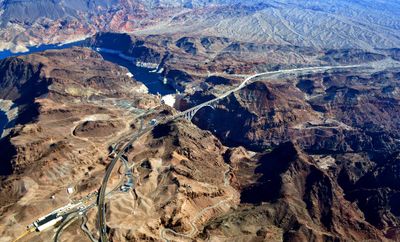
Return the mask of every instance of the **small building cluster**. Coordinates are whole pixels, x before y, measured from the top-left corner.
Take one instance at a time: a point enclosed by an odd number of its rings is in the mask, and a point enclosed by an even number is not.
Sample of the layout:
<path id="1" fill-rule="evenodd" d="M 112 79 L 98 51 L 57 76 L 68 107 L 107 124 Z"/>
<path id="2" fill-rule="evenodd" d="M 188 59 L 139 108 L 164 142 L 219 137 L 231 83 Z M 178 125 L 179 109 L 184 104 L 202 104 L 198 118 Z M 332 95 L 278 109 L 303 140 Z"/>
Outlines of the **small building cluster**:
<path id="1" fill-rule="evenodd" d="M 33 223 L 33 224 L 37 231 L 41 232 L 42 231 L 46 229 L 50 228 L 54 226 L 59 222 L 62 221 L 63 217 L 61 216 L 59 216 L 55 213 L 54 213 L 41 218 L 40 218 Z"/>

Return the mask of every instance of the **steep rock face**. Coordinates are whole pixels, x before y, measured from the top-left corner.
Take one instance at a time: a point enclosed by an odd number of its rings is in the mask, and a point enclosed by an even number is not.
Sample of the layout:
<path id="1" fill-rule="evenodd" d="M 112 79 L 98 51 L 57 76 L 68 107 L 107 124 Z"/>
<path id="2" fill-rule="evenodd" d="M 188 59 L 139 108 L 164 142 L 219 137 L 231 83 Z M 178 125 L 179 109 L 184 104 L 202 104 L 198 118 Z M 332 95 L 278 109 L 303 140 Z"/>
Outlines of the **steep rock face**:
<path id="1" fill-rule="evenodd" d="M 59 51 L 47 51 L 42 54 L 34 54 L 23 57 L 15 57 L 16 60 L 29 65 L 34 65 L 41 67 L 40 71 L 36 71 L 36 76 L 31 77 L 25 76 L 21 78 L 21 83 L 14 83 L 17 87 L 25 85 L 23 80 L 31 85 L 38 85 L 42 82 L 40 78 L 53 80 L 47 84 L 49 90 L 40 92 L 47 94 L 56 101 L 62 101 L 55 98 L 70 99 L 74 94 L 77 98 L 81 94 L 86 97 L 95 96 L 117 96 L 121 97 L 129 95 L 132 90 L 126 87 L 130 85 L 136 86 L 140 86 L 141 84 L 134 82 L 131 78 L 126 75 L 127 69 L 117 66 L 102 59 L 101 55 L 91 50 L 83 48 L 75 48 Z M 97 89 L 101 89 L 101 92 L 95 91 Z M 7 76 L 3 81 L 7 82 Z M 66 86 L 68 88 L 61 89 Z M 26 91 L 22 88 L 19 89 Z"/>
<path id="2" fill-rule="evenodd" d="M 211 34 L 221 38 L 230 38 L 240 41 L 246 40 L 254 42 L 280 45 L 309 46 L 320 48 L 354 48 L 372 50 L 376 48 L 397 48 L 399 44 L 399 23 L 396 15 L 400 7 L 395 1 L 383 1 L 378 3 L 374 1 L 350 2 L 342 0 L 333 2 L 317 1 L 311 3 L 304 1 L 295 3 L 283 0 L 273 2 L 262 0 L 247 2 L 235 0 L 225 1 L 210 1 L 206 0 L 194 1 L 157 0 L 151 1 L 138 0 L 65 1 L 35 0 L 13 1 L 9 0 L 0 2 L 0 35 L 5 42 L 0 44 L 0 49 L 12 49 L 18 51 L 26 49 L 25 45 L 71 41 L 89 36 L 99 31 L 107 31 L 126 32 L 143 31 L 150 34 L 181 33 Z"/>
<path id="3" fill-rule="evenodd" d="M 214 110 L 208 107 L 199 111 L 192 121 L 215 133 L 221 142 L 210 132 L 201 130 L 186 120 L 158 124 L 129 147 L 124 157 L 129 163 L 134 175 L 135 186 L 128 193 L 119 190 L 124 181 L 124 169 L 122 165 L 111 174 L 109 186 L 118 190 L 107 202 L 107 225 L 109 238 L 116 241 L 142 240 L 205 241 L 237 240 L 248 241 L 299 241 L 398 240 L 398 155 L 394 154 L 397 150 L 398 70 L 369 73 L 347 72 L 330 72 L 293 77 L 275 76 L 270 79 L 260 79 L 218 103 Z M 50 51 L 24 57 L 10 58 L 2 62 L 4 76 L 2 97 L 16 102 L 22 96 L 30 97 L 25 102 L 37 105 L 37 117 L 15 127 L 0 143 L 8 151 L 0 157 L 3 179 L 0 183 L 2 215 L 0 219 L 0 234 L 6 238 L 14 238 L 30 223 L 44 214 L 98 190 L 106 165 L 112 158 L 107 155 L 113 148 L 126 143 L 141 126 L 149 124 L 154 117 L 162 118 L 174 114 L 173 110 L 160 105 L 156 97 L 137 92 L 141 85 L 127 76 L 127 70 L 104 61 L 98 53 L 86 48 L 75 48 L 70 50 Z M 122 51 L 142 46 L 156 50 L 165 39 L 158 36 L 151 36 L 148 43 L 127 36 L 126 41 L 132 44 Z M 182 107 L 187 108 L 215 97 L 215 92 L 195 92 Z M 206 77 L 208 85 L 218 87 L 232 84 L 238 80 L 211 75 Z M 69 241 L 83 239 L 78 229 L 78 221 L 64 231 L 63 238 Z M 188 70 L 170 69 L 171 78 L 195 82 Z M 96 210 L 89 210 L 87 227 L 95 236 L 97 232 Z M 28 241 L 45 241 L 55 235 L 49 230 L 42 233 L 29 235 Z M 25 92 L 24 86 L 44 82 L 43 92 Z M 165 44 L 184 56 L 194 56 L 177 47 L 174 40 Z M 66 188 L 72 186 L 76 189 L 76 193 L 66 196 Z M 200 50 L 199 39 L 188 39 Z M 392 121 L 387 121 L 374 116 L 375 112 Z M 139 115 L 144 115 L 143 123 L 136 122 Z M 155 107 L 150 114 L 145 114 L 148 107 Z M 245 146 L 227 148 L 224 144 Z"/>
<path id="4" fill-rule="evenodd" d="M 198 112 L 193 120 L 201 128 L 210 130 L 220 138 L 223 143 L 236 146 L 241 145 L 256 151 L 273 150 L 270 154 L 251 158 L 241 155 L 240 149 L 231 151 L 226 158 L 236 170 L 234 183 L 236 188 L 242 191 L 241 200 L 245 205 L 222 219 L 217 219 L 204 230 L 202 236 L 206 238 L 218 238 L 220 231 L 224 229 L 224 235 L 232 233 L 244 240 L 252 238 L 293 241 L 312 239 L 323 241 L 336 240 L 399 240 L 398 185 L 399 116 L 398 69 L 392 69 L 378 72 L 329 72 L 321 74 L 310 74 L 287 78 L 258 80 L 218 103 L 214 109 L 205 109 Z M 189 106 L 210 99 L 210 94 L 195 93 L 189 100 Z M 263 226 L 256 226 L 246 235 L 247 228 L 262 221 L 269 221 Z M 286 143 L 289 139 L 297 144 Z"/>
<path id="5" fill-rule="evenodd" d="M 140 91 L 142 85 L 127 75 L 128 70 L 103 60 L 100 54 L 86 48 L 73 48 L 62 50 L 48 51 L 25 56 L 8 58 L 0 62 L 0 98 L 12 104 L 12 108 L 19 110 L 14 120 L 10 120 L 9 133 L 0 140 L 0 198 L 1 216 L 0 237 L 8 241 L 17 238 L 19 233 L 35 220 L 55 209 L 79 199 L 97 190 L 105 168 L 110 147 L 134 131 L 139 124 L 135 124 L 136 116 L 160 103 L 158 98 Z M 29 241 L 46 241 L 53 236 L 44 234 L 25 239 Z M 66 193 L 67 187 L 75 187 L 73 195 Z M 11 221 L 13 216 L 18 218 L 18 225 Z"/>
<path id="6" fill-rule="evenodd" d="M 260 82 L 251 84 L 239 93 L 229 96 L 226 100 L 221 102 L 221 108 L 217 108 L 215 112 L 208 112 L 200 110 L 198 115 L 195 116 L 194 122 L 203 128 L 208 128 L 207 123 L 213 126 L 218 136 L 230 143 L 244 145 L 248 144 L 255 149 L 260 149 L 289 139 L 289 133 L 287 127 L 298 125 L 308 120 L 317 118 L 317 115 L 313 113 L 311 106 L 304 102 L 301 93 L 290 85 L 286 84 L 272 84 Z M 230 121 L 234 118 L 235 122 Z"/>
<path id="7" fill-rule="evenodd" d="M 342 64 L 357 63 L 362 63 L 366 61 L 376 61 L 381 60 L 385 58 L 385 55 L 375 53 L 367 52 L 364 51 L 359 49 L 345 49 L 341 51 L 335 50 L 331 50 L 325 53 L 325 55 L 323 59 L 328 62 L 334 62 Z"/>
<path id="8" fill-rule="evenodd" d="M 193 38 L 183 37 L 176 42 L 176 46 L 179 48 L 183 49 L 186 53 L 189 53 L 193 55 L 196 55 L 197 51 L 197 48 L 195 46 L 194 40 Z"/>
<path id="9" fill-rule="evenodd" d="M 113 199 L 110 204 L 109 221 L 111 233 L 111 239 L 119 241 L 132 240 L 154 240 L 165 239 L 177 241 L 186 241 L 189 235 L 195 238 L 198 234 L 197 230 L 192 227 L 201 228 L 209 221 L 221 216 L 239 203 L 239 193 L 230 184 L 229 180 L 231 171 L 224 161 L 224 153 L 226 149 L 210 132 L 200 130 L 188 121 L 181 120 L 158 125 L 148 135 L 137 142 L 126 154 L 128 161 L 137 164 L 134 169 L 139 174 L 139 186 L 135 187 L 136 200 L 130 200 L 131 194 L 121 194 L 119 199 Z M 126 210 L 135 212 L 126 214 Z"/>
<path id="10" fill-rule="evenodd" d="M 319 168 L 317 162 L 292 143 L 284 143 L 271 152 L 249 160 L 245 159 L 233 161 L 232 165 L 241 187 L 241 199 L 242 207 L 226 215 L 223 223 L 227 224 L 223 233 L 233 233 L 239 238 L 248 238 L 252 236 L 262 239 L 293 241 L 305 240 L 324 241 L 335 240 L 339 241 L 356 240 L 385 240 L 383 235 L 380 231 L 364 221 L 363 215 L 355 206 L 345 199 L 342 191 L 334 179 L 327 173 Z M 215 239 L 222 226 L 222 220 L 218 219 L 209 224 L 204 230 L 203 234 Z M 242 179 L 241 177 L 246 174 L 246 170 L 254 172 L 253 179 Z M 245 233 L 245 229 L 256 225 L 257 230 L 249 230 L 250 235 Z M 248 167 L 241 171 L 246 163 Z"/>
<path id="11" fill-rule="evenodd" d="M 43 83 L 42 85 L 42 80 L 38 80 L 41 72 L 42 66 L 38 65 L 34 65 L 21 59 L 11 58 L 0 61 L 0 66 L 1 70 L 0 77 L 1 88 L 2 90 L 0 98 L 3 99 L 7 99 L 11 100 L 15 102 L 22 97 L 31 100 L 35 98 L 35 94 L 40 96 L 40 94 L 45 92 L 48 85 L 48 83 Z M 27 92 L 29 91 L 33 93 L 21 93 L 23 92 Z M 32 83 L 34 79 L 36 79 L 33 85 Z"/>
<path id="12" fill-rule="evenodd" d="M 143 39 L 130 35 L 126 34 L 108 33 L 98 33 L 96 36 L 85 41 L 85 45 L 93 47 L 99 47 L 111 50 L 119 51 L 123 54 L 136 59 L 141 62 L 158 63 L 160 62 L 162 57 L 158 50 L 154 48 L 152 41 L 144 41 Z M 149 39 L 152 37 L 148 37 Z"/>
<path id="13" fill-rule="evenodd" d="M 400 163 L 398 153 L 391 157 L 379 161 L 378 165 L 372 170 L 366 174 L 353 185 L 346 193 L 349 200 L 357 203 L 366 216 L 366 220 L 377 227 L 382 229 L 391 228 L 398 228 L 400 225 L 400 213 L 397 205 L 400 201 L 399 185 L 400 173 Z M 386 229 L 386 232 L 390 235 L 391 231 Z"/>
<path id="14" fill-rule="evenodd" d="M 4 100 L 10 100 L 19 108 L 18 123 L 26 123 L 36 118 L 38 114 L 38 106 L 34 103 L 34 99 L 48 93 L 48 87 L 52 82 L 51 78 L 44 77 L 42 74 L 42 70 L 43 66 L 41 64 L 31 63 L 21 59 L 10 58 L 0 61 L 0 83 L 1 87 L 0 98 Z"/>
<path id="15" fill-rule="evenodd" d="M 215 111 L 211 112 L 201 112 L 195 116 L 194 121 L 199 126 L 213 131 L 221 138 L 231 144 L 247 145 L 255 149 L 262 149 L 290 139 L 295 140 L 305 149 L 314 152 L 325 153 L 323 152 L 371 151 L 391 154 L 398 148 L 399 126 L 399 96 L 396 90 L 398 83 L 397 70 L 369 74 L 338 73 L 330 74 L 301 76 L 296 79 L 277 82 L 273 80 L 260 81 L 253 83 L 219 103 Z M 199 97 L 194 95 L 191 102 L 196 103 Z"/>
<path id="16" fill-rule="evenodd" d="M 238 41 L 233 38 L 228 38 L 201 34 L 185 33 L 174 33 L 152 34 L 143 33 L 131 34 L 107 33 L 99 33 L 85 41 L 84 45 L 94 48 L 105 48 L 120 52 L 140 65 L 146 63 L 161 70 L 168 83 L 180 91 L 192 92 L 199 89 L 206 90 L 212 87 L 219 86 L 226 87 L 230 83 L 238 83 L 240 78 L 231 74 L 245 75 L 274 70 L 288 69 L 307 66 L 359 64 L 382 60 L 393 55 L 392 51 L 388 49 L 369 51 L 361 49 L 324 49 L 284 44 L 267 44 L 255 41 Z M 217 82 L 213 83 L 207 79 L 211 76 L 218 76 L 233 80 L 227 83 Z M 310 93 L 316 87 L 308 87 Z M 307 88 L 300 85 L 299 88 Z M 386 91 L 390 92 L 389 86 Z"/>
<path id="17" fill-rule="evenodd" d="M 87 110 L 84 106 L 88 107 L 98 101 L 116 98 L 121 100 L 125 98 L 143 95 L 134 91 L 141 85 L 126 75 L 127 70 L 104 61 L 100 55 L 88 49 L 76 48 L 70 50 L 52 51 L 21 57 L 8 58 L 0 62 L 0 83 L 1 87 L 0 94 L 1 99 L 11 101 L 14 108 L 18 108 L 18 116 L 13 120 L 14 125 L 26 125 L 30 127 L 18 126 L 11 132 L 10 136 L 5 138 L 1 141 L 5 148 L 5 155 L 0 158 L 4 168 L 2 175 L 10 175 L 10 167 L 17 170 L 39 159 L 45 154 L 54 150 L 48 146 L 51 141 L 44 130 L 46 126 L 36 125 L 36 123 L 45 123 L 50 120 L 80 113 L 74 106 L 78 103 L 82 104 L 82 116 Z M 136 103 L 137 106 L 147 105 L 145 101 L 155 102 L 146 96 L 141 102 Z M 93 111 L 108 113 L 107 109 L 100 107 L 94 107 Z M 71 106 L 63 109 L 62 105 Z M 31 137 L 24 140 L 20 137 Z M 29 153 L 26 147 L 30 146 Z M 71 122 L 77 121 L 75 117 Z"/>
<path id="18" fill-rule="evenodd" d="M 255 42 L 239 42 L 232 39 L 210 36 L 182 35 L 181 33 L 171 34 L 158 34 L 150 35 L 136 34 L 100 33 L 85 41 L 85 45 L 92 47 L 107 48 L 123 52 L 123 54 L 136 58 L 141 61 L 146 62 L 146 58 L 153 59 L 153 62 L 160 63 L 162 58 L 164 60 L 162 65 L 169 69 L 185 69 L 194 73 L 207 70 L 211 72 L 222 72 L 245 73 L 268 68 L 276 68 L 285 66 L 304 65 L 315 63 L 321 63 L 320 55 L 324 54 L 313 48 L 301 47 L 295 47 L 287 45 L 268 45 Z M 210 54 L 215 57 L 210 59 Z"/>

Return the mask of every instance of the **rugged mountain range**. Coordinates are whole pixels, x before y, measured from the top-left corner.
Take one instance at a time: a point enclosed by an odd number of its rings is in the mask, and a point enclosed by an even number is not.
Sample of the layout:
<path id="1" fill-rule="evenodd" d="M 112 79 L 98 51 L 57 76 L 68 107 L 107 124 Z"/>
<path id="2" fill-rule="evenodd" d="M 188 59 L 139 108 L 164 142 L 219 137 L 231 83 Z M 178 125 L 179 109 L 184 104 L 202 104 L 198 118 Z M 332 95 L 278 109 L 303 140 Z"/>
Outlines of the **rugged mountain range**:
<path id="1" fill-rule="evenodd" d="M 330 1 L 271 1 L 207 0 L 187 1 L 159 0 L 150 1 L 116 0 L 60 1 L 0 0 L 0 40 L 3 48 L 23 49 L 27 45 L 68 41 L 90 36 L 78 47 L 7 58 L 0 61 L 0 107 L 8 118 L 0 143 L 0 242 L 20 241 L 91 241 L 100 239 L 97 196 L 102 180 L 119 150 L 125 152 L 109 176 L 105 200 L 105 232 L 111 241 L 400 241 L 400 37 L 399 2 L 386 0 Z M 173 115 L 219 96 L 254 74 L 285 69 L 352 64 L 353 68 L 339 68 L 322 71 L 276 72 L 254 78 L 241 89 L 198 111 L 191 121 L 182 118 L 168 121 Z M 132 67 L 151 67 L 152 79 L 145 82 L 163 82 L 177 90 L 173 107 L 167 105 L 138 81 L 142 73 L 130 71 L 116 63 Z M 52 211 L 63 217 L 51 229 L 26 231 L 26 226 Z M 150 130 L 130 143 L 137 133 L 150 126 Z"/>
<path id="2" fill-rule="evenodd" d="M 398 19 L 399 5 L 396 1 L 315 1 L 311 3 L 307 1 L 253 1 L 249 2 L 237 1 L 145 1 L 135 0 L 69 1 L 52 1 L 46 0 L 32 1 L 9 0 L 0 2 L 0 34 L 2 42 L 0 48 L 4 49 L 23 50 L 25 46 L 47 43 L 54 43 L 71 41 L 89 36 L 98 31 L 131 32 L 143 32 L 147 34 L 158 34 L 176 32 L 196 33 L 222 37 L 226 37 L 241 41 L 253 41 L 271 44 L 284 44 L 324 48 L 351 48 L 355 47 L 366 49 L 399 47 L 400 23 Z"/>
<path id="3" fill-rule="evenodd" d="M 346 51 L 342 50 L 317 51 L 313 49 L 295 48 L 297 56 L 307 53 L 312 61 L 331 63 L 379 63 L 374 67 L 348 71 L 328 71 L 320 74 L 276 75 L 260 79 L 220 101 L 215 109 L 201 109 L 191 122 L 179 120 L 158 125 L 129 148 L 124 156 L 135 174 L 135 187 L 130 193 L 116 192 L 107 203 L 107 225 L 109 238 L 118 241 L 191 240 L 286 241 L 314 240 L 319 241 L 397 241 L 399 237 L 398 185 L 399 141 L 399 68 L 386 64 L 385 60 L 397 58 L 393 51 L 385 50 L 378 54 L 359 50 Z M 81 199 L 97 190 L 106 167 L 112 158 L 107 155 L 116 143 L 126 142 L 132 133 L 141 128 L 136 117 L 144 115 L 147 124 L 155 117 L 171 115 L 177 111 L 159 103 L 158 97 L 146 93 L 142 85 L 130 79 L 127 70 L 103 60 L 101 55 L 87 48 L 74 48 L 9 58 L 1 61 L 1 98 L 13 103 L 18 114 L 0 144 L 6 152 L 1 157 L 1 208 L 0 232 L 5 241 L 15 238 L 35 219 L 69 202 Z M 118 34 L 100 34 L 86 43 L 97 48 L 122 47 L 118 50 L 143 62 L 158 63 L 168 71 L 161 73 L 169 79 L 186 75 L 186 84 L 203 89 L 196 92 L 186 91 L 177 108 L 184 109 L 207 100 L 240 81 L 240 68 L 230 74 L 221 69 L 219 74 L 207 75 L 207 71 L 219 68 L 217 64 L 197 69 L 193 61 L 208 57 L 203 48 L 237 55 L 238 61 L 251 49 L 270 52 L 263 44 L 235 42 L 234 49 L 227 39 L 170 36 L 168 44 L 162 36 L 138 36 Z M 97 238 L 97 209 L 92 209 L 61 232 L 62 241 L 81 240 L 87 236 L 80 227 L 81 222 Z M 25 239 L 29 241 L 43 241 L 54 236 L 52 229 L 38 233 L 31 233 Z M 122 176 L 122 165 L 111 174 L 110 186 L 118 185 Z M 75 187 L 74 194 L 66 194 L 67 187 Z M 280 46 L 277 50 L 283 56 L 287 47 Z M 297 65 L 311 65 L 300 61 Z M 170 57 L 164 58 L 166 51 Z"/>

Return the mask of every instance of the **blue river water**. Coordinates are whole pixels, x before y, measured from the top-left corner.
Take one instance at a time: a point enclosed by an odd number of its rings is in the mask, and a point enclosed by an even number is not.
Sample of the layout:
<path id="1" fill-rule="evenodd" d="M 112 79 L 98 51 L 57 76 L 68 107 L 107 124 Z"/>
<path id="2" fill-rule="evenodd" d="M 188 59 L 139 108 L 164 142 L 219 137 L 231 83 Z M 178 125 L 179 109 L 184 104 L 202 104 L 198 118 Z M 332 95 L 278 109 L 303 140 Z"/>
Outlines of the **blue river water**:
<path id="1" fill-rule="evenodd" d="M 155 72 L 151 72 L 150 73 L 151 69 L 137 66 L 132 62 L 124 59 L 120 57 L 116 54 L 101 52 L 99 52 L 103 57 L 106 60 L 127 68 L 134 76 L 135 80 L 143 83 L 148 89 L 150 94 L 159 94 L 163 96 L 168 94 L 172 94 L 176 93 L 176 90 L 170 86 L 162 83 L 162 78 L 161 74 Z"/>
<path id="2" fill-rule="evenodd" d="M 151 94 L 159 94 L 163 95 L 172 94 L 176 92 L 176 90 L 170 86 L 164 84 L 159 80 L 162 79 L 161 74 L 151 72 L 150 73 L 151 69 L 137 66 L 133 64 L 133 62 L 124 59 L 118 56 L 118 54 L 113 54 L 102 52 L 100 52 L 104 59 L 119 65 L 125 67 L 133 74 L 135 79 L 143 83 L 148 89 Z M 82 41 L 61 45 L 56 45 L 52 44 L 48 45 L 42 45 L 34 47 L 30 47 L 28 52 L 18 53 L 12 53 L 10 50 L 0 51 L 0 60 L 9 57 L 14 56 L 27 55 L 32 53 L 39 52 L 51 49 L 64 49 L 72 47 L 81 45 Z"/>
<path id="3" fill-rule="evenodd" d="M 0 51 L 0 60 L 9 57 L 14 56 L 27 55 L 32 53 L 39 52 L 51 49 L 63 49 L 68 48 L 79 45 L 83 42 L 81 41 L 77 42 L 75 42 L 62 45 L 57 45 L 53 44 L 36 46 L 32 47 L 28 47 L 29 51 L 26 52 L 16 53 L 11 52 L 10 50 Z"/>
<path id="4" fill-rule="evenodd" d="M 158 94 L 162 95 L 173 94 L 177 91 L 174 88 L 161 82 L 162 76 L 158 73 L 151 72 L 150 73 L 151 69 L 137 66 L 132 62 L 124 59 L 115 54 L 101 52 L 101 54 L 105 60 L 106 60 L 125 67 L 133 74 L 135 79 L 143 83 L 148 89 L 151 94 Z M 75 46 L 81 46 L 82 41 L 61 45 L 57 45 L 53 44 L 47 45 L 42 45 L 34 47 L 30 47 L 28 52 L 18 53 L 12 53 L 10 50 L 0 51 L 0 60 L 13 56 L 27 55 L 32 53 L 39 52 L 51 49 L 64 49 L 69 48 Z M 0 137 L 2 133 L 4 128 L 8 121 L 6 116 L 4 112 L 0 111 Z"/>
<path id="5" fill-rule="evenodd" d="M 68 48 L 82 44 L 80 40 L 79 42 L 75 42 L 67 44 L 61 45 L 49 44 L 51 45 L 43 45 L 32 47 L 28 47 L 29 51 L 26 52 L 16 53 L 11 52 L 10 50 L 0 51 L 0 60 L 4 59 L 8 57 L 26 55 L 37 52 L 39 52 L 51 49 L 63 49 Z M 4 112 L 0 111 L 0 138 L 1 136 L 4 128 L 8 121 L 6 114 Z"/>
<path id="6" fill-rule="evenodd" d="M 8 121 L 7 115 L 2 111 L 0 111 L 0 138 L 3 132 L 3 130 Z"/>

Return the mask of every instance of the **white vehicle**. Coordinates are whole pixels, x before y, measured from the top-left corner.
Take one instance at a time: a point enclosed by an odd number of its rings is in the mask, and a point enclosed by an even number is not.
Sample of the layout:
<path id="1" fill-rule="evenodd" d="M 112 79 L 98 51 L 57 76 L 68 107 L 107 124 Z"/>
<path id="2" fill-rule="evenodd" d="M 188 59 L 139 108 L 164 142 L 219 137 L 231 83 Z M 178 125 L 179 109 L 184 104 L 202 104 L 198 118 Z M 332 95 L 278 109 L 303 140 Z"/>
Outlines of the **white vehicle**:
<path id="1" fill-rule="evenodd" d="M 157 120 L 156 119 L 152 119 L 150 122 L 150 125 L 155 126 L 157 124 Z"/>

